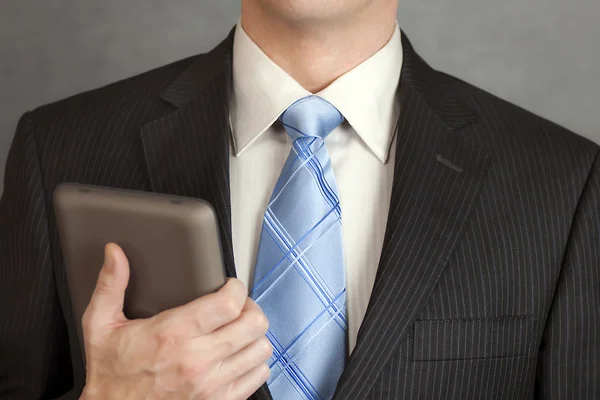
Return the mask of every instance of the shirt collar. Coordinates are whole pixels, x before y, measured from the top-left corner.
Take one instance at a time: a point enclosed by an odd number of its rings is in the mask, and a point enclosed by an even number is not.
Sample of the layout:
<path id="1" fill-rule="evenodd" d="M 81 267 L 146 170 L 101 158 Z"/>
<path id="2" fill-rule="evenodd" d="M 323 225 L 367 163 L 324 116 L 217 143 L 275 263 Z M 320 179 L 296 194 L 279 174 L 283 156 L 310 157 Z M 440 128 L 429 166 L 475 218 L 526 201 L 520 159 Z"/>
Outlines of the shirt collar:
<path id="1" fill-rule="evenodd" d="M 398 105 L 395 96 L 402 65 L 402 47 L 399 27 L 397 25 L 392 36 L 386 45 L 368 59 L 339 78 L 322 91 L 316 94 L 333 104 L 342 114 L 368 147 L 383 164 L 387 161 L 390 147 L 394 134 Z M 275 63 L 255 44 L 238 22 L 235 33 L 233 49 L 233 84 L 234 90 L 230 114 L 233 136 L 233 149 L 237 157 L 275 122 L 284 110 L 297 100 L 311 94 Z"/>

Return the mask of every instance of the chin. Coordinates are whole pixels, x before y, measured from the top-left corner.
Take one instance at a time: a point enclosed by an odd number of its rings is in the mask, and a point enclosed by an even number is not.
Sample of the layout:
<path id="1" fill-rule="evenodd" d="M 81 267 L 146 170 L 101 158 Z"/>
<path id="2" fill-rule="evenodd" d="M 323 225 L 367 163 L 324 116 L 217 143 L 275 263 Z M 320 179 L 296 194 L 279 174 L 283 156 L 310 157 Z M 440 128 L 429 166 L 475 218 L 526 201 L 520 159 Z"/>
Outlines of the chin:
<path id="1" fill-rule="evenodd" d="M 368 5 L 375 0 L 248 0 L 251 2 L 261 3 L 264 9 L 278 17 L 298 23 L 324 21 L 338 19 L 355 12 Z"/>

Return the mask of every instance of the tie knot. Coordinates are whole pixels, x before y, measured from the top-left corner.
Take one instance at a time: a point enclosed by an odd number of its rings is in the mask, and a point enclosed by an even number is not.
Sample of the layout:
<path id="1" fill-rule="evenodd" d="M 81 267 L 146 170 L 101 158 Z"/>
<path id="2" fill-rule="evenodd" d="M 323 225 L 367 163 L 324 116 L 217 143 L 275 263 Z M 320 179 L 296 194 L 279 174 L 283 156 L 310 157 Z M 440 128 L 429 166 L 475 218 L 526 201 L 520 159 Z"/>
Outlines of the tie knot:
<path id="1" fill-rule="evenodd" d="M 331 104 L 327 101 L 317 96 L 312 95 L 299 99 L 287 108 L 279 118 L 287 132 L 294 141 L 303 137 L 318 137 L 323 139 L 332 131 L 342 123 L 344 118 L 340 112 Z"/>

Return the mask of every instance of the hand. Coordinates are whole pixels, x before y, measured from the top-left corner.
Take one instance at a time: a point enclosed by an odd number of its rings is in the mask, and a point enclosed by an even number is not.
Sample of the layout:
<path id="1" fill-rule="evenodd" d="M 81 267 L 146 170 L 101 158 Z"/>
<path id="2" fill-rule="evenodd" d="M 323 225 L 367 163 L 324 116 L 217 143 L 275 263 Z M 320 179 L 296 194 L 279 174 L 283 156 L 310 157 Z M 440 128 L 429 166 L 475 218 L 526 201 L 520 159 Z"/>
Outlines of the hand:
<path id="1" fill-rule="evenodd" d="M 81 399 L 203 399 L 246 399 L 265 382 L 269 375 L 267 362 L 273 350 L 265 335 L 269 323 L 258 305 L 248 298 L 246 289 L 241 281 L 231 278 L 219 291 L 202 297 L 178 308 L 168 310 L 148 319 L 128 320 L 123 313 L 124 294 L 129 280 L 129 266 L 125 255 L 117 244 L 108 244 L 105 249 L 105 261 L 100 273 L 94 293 L 83 317 L 83 327 L 87 364 L 87 381 Z"/>

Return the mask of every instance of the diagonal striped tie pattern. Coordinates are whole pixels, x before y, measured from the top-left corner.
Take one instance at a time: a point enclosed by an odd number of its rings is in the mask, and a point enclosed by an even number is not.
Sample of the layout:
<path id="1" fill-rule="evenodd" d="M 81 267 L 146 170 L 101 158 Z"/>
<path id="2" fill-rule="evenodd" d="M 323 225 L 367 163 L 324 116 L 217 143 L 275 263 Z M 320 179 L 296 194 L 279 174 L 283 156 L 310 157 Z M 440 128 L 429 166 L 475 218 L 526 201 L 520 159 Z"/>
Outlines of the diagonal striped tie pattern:
<path id="1" fill-rule="evenodd" d="M 330 399 L 334 394 L 337 382 L 345 367 L 347 356 L 346 294 L 342 242 L 341 209 L 334 175 L 324 138 L 343 121 L 343 117 L 335 107 L 320 97 L 310 95 L 295 102 L 279 117 L 293 143 L 290 153 L 276 184 L 264 217 L 251 296 L 262 308 L 271 324 L 267 335 L 274 349 L 270 362 L 271 374 L 267 382 L 275 400 L 313 399 Z"/>

